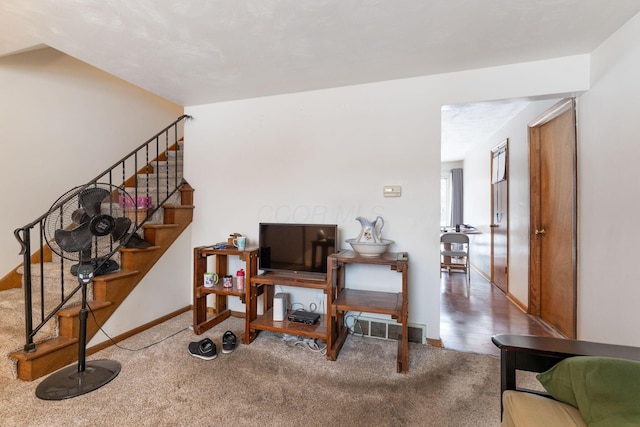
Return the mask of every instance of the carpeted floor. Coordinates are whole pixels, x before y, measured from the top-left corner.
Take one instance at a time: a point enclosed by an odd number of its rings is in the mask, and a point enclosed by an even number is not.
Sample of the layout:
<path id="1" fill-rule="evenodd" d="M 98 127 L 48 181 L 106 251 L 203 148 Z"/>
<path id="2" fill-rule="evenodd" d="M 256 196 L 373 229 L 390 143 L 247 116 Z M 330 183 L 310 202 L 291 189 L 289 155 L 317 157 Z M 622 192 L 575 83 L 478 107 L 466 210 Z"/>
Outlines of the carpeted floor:
<path id="1" fill-rule="evenodd" d="M 231 318 L 201 336 L 195 336 L 189 329 L 192 312 L 188 312 L 119 344 L 134 350 L 158 341 L 178 331 L 182 331 L 157 345 L 138 351 L 130 351 L 113 346 L 94 355 L 88 359 L 111 359 L 121 363 L 122 371 L 111 383 L 89 394 L 61 401 L 41 401 L 34 395 L 40 380 L 29 383 L 0 377 L 0 425 L 7 426 L 91 425 L 96 426 L 290 426 L 498 426 L 500 418 L 499 377 L 499 359 L 493 356 L 458 352 L 411 343 L 409 373 L 405 375 L 395 373 L 396 342 L 349 336 L 336 362 L 330 361 L 322 354 L 299 345 L 289 346 L 278 335 L 264 332 L 250 345 L 239 344 L 233 353 L 221 354 L 221 336 L 229 328 L 240 338 L 245 320 Z M 218 357 L 210 362 L 195 358 L 187 353 L 187 345 L 204 337 L 211 337 L 218 347 Z"/>

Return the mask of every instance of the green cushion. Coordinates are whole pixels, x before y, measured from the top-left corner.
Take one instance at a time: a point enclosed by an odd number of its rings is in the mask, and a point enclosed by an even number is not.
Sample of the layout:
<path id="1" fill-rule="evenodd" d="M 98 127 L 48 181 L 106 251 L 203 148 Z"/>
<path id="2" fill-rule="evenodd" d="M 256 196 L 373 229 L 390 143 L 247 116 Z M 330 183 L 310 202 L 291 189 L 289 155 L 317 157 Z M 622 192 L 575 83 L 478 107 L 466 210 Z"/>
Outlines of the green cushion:
<path id="1" fill-rule="evenodd" d="M 568 358 L 560 362 L 546 372 L 538 374 L 537 378 L 551 396 L 560 401 L 577 407 L 588 426 L 640 426 L 640 362 L 613 358 L 582 356 Z"/>

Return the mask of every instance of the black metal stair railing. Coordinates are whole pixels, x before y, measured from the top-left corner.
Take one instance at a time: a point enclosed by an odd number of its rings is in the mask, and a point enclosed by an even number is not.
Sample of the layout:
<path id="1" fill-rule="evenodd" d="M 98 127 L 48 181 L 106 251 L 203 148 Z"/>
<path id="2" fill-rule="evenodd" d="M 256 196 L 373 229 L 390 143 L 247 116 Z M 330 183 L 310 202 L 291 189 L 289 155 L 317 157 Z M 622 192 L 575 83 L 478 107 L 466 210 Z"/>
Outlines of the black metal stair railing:
<path id="1" fill-rule="evenodd" d="M 23 257 L 23 284 L 25 300 L 25 340 L 24 351 L 29 352 L 35 351 L 34 337 L 77 292 L 82 288 L 80 284 L 70 291 L 65 292 L 65 270 L 69 270 L 67 261 L 60 259 L 60 292 L 56 300 L 60 302 L 51 310 L 45 310 L 45 267 L 46 257 L 45 221 L 50 211 L 60 207 L 82 190 L 93 185 L 106 184 L 123 189 L 130 197 L 122 203 L 130 202 L 131 218 L 135 233 L 179 190 L 184 181 L 179 177 L 178 144 L 181 137 L 180 126 L 185 119 L 192 118 L 187 115 L 181 115 L 178 119 L 93 179 L 63 200 L 59 201 L 40 217 L 26 225 L 15 230 L 14 234 L 21 247 L 20 253 Z M 34 280 L 32 273 L 33 264 L 40 265 L 37 269 L 39 280 Z M 38 300 L 37 309 L 34 309 L 34 294 Z M 170 162 L 169 157 L 175 155 L 175 162 Z M 115 246 L 109 256 L 119 250 Z M 36 313 L 38 320 L 34 321 Z"/>

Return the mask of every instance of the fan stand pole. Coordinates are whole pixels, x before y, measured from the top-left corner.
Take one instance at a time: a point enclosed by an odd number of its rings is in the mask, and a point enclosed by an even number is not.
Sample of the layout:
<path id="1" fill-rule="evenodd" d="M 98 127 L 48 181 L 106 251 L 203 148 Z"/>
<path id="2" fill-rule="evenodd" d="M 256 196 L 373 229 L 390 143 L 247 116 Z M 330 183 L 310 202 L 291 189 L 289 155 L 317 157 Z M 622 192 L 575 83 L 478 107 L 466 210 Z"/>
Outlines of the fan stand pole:
<path id="1" fill-rule="evenodd" d="M 79 313 L 79 334 L 78 357 L 77 372 L 80 373 L 85 372 L 86 368 L 86 326 L 88 317 L 87 300 L 87 284 L 83 283 L 82 288 L 82 302 L 81 309 Z"/>
<path id="2" fill-rule="evenodd" d="M 67 366 L 52 374 L 39 384 L 36 389 L 36 397 L 45 400 L 61 400 L 78 396 L 91 392 L 110 382 L 119 374 L 121 367 L 118 362 L 107 360 L 99 360 L 86 362 L 86 328 L 88 316 L 87 301 L 87 286 L 92 281 L 94 272 L 92 264 L 85 264 L 81 262 L 78 269 L 78 278 L 82 288 L 82 303 L 79 315 L 79 328 L 78 361 L 77 366 Z"/>

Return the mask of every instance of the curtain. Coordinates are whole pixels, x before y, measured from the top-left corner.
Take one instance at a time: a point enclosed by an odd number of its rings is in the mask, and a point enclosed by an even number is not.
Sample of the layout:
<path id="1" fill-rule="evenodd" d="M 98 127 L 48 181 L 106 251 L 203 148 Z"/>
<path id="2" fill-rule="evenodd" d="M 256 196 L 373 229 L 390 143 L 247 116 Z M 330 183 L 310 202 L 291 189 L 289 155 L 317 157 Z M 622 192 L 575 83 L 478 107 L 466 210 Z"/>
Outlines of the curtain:
<path id="1" fill-rule="evenodd" d="M 463 223 L 463 168 L 456 168 L 451 170 L 452 185 L 451 202 L 451 226 Z"/>

